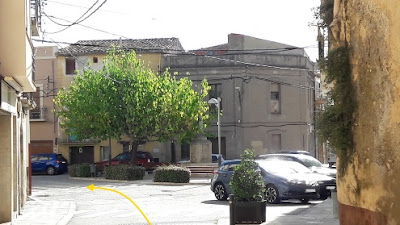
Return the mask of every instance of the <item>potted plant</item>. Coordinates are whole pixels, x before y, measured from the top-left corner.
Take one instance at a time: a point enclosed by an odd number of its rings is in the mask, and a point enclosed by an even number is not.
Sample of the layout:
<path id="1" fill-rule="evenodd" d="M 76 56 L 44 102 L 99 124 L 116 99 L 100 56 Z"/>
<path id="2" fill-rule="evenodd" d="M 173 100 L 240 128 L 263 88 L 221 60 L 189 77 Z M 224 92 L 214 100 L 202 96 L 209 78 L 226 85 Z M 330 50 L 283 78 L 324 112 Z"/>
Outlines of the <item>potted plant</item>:
<path id="1" fill-rule="evenodd" d="M 265 187 L 262 175 L 257 163 L 255 161 L 255 155 L 254 151 L 247 148 L 241 156 L 241 163 L 235 167 L 230 186 L 232 190 L 232 194 L 229 199 L 231 224 L 259 224 L 266 221 L 266 201 L 263 199 Z"/>

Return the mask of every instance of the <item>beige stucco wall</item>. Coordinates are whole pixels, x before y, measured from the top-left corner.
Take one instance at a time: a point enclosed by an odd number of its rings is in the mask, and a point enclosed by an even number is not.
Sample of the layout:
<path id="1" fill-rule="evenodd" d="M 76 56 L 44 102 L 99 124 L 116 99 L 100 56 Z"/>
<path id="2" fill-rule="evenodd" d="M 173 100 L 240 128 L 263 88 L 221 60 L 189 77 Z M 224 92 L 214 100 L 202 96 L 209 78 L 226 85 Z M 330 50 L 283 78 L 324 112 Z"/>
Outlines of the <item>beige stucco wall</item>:
<path id="1" fill-rule="evenodd" d="M 32 53 L 33 53 L 30 40 L 30 25 L 27 18 L 30 18 L 26 8 L 27 1 L 0 1 L 0 60 L 2 65 L 0 68 L 0 74 L 3 76 L 13 77 L 22 87 L 24 91 L 34 91 L 34 85 L 32 81 L 32 72 L 30 74 L 32 58 Z"/>
<path id="2" fill-rule="evenodd" d="M 385 220 L 388 225 L 400 224 L 400 193 L 398 189 L 400 182 L 400 165 L 398 161 L 400 154 L 398 147 L 400 143 L 400 85 L 398 77 L 400 73 L 400 16 L 399 12 L 400 2 L 396 0 L 381 1 L 377 0 L 349 0 L 336 3 L 339 7 L 335 9 L 341 21 L 340 37 L 342 41 L 346 40 L 351 50 L 352 75 L 356 90 L 358 108 L 355 114 L 354 131 L 355 152 L 345 174 L 338 179 L 338 198 L 341 203 L 355 207 L 369 210 Z M 348 224 L 349 218 L 345 218 L 342 224 Z M 371 220 L 363 224 L 378 224 Z M 357 218 L 357 213 L 352 215 Z"/>
<path id="3" fill-rule="evenodd" d="M 43 115 L 44 119 L 31 120 L 31 140 L 34 141 L 52 141 L 54 148 L 55 144 L 55 139 L 57 136 L 57 122 L 53 113 L 54 105 L 53 101 L 54 95 L 57 91 L 56 86 L 55 76 L 56 64 L 56 59 L 55 52 L 57 51 L 57 47 L 53 46 L 37 47 L 36 49 L 35 66 L 35 74 L 36 86 L 40 88 L 41 91 L 39 92 L 42 97 L 42 101 L 36 102 L 38 109 L 42 108 Z"/>
<path id="4" fill-rule="evenodd" d="M 2 115 L 0 118 L 0 130 L 9 132 L 0 132 L 0 144 L 2 147 L 0 153 L 0 169 L 2 172 L 2 176 L 0 176 L 0 191 L 1 189 L 0 196 L 1 201 L 0 206 L 0 223 L 7 222 L 11 221 L 12 216 L 13 200 L 13 194 L 12 161 L 12 151 L 10 143 L 12 138 L 10 129 L 11 125 L 11 115 Z"/>

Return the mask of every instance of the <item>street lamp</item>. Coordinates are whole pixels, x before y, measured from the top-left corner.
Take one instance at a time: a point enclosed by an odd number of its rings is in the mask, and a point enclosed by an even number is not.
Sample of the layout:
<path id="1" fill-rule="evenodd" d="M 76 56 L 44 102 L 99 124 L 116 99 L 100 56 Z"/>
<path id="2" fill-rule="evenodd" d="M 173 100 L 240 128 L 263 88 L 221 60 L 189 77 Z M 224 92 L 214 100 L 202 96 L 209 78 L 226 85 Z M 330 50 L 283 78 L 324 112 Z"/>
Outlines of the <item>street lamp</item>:
<path id="1" fill-rule="evenodd" d="M 208 104 L 215 104 L 217 108 L 217 112 L 218 120 L 217 118 L 218 135 L 218 168 L 221 164 L 221 143 L 220 126 L 220 101 L 215 98 L 211 98 L 210 100 L 209 98 Z"/>

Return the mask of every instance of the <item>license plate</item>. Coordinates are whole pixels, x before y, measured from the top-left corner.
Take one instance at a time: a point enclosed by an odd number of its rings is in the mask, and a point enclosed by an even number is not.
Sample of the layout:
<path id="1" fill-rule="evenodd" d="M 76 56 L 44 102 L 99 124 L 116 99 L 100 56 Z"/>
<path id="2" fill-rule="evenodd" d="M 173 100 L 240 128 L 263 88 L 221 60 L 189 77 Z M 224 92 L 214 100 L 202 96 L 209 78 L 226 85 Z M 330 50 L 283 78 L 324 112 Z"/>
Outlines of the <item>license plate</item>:
<path id="1" fill-rule="evenodd" d="M 317 191 L 314 189 L 305 189 L 305 193 L 313 193 Z"/>
<path id="2" fill-rule="evenodd" d="M 326 189 L 329 190 L 334 190 L 336 188 L 333 186 L 327 186 Z"/>

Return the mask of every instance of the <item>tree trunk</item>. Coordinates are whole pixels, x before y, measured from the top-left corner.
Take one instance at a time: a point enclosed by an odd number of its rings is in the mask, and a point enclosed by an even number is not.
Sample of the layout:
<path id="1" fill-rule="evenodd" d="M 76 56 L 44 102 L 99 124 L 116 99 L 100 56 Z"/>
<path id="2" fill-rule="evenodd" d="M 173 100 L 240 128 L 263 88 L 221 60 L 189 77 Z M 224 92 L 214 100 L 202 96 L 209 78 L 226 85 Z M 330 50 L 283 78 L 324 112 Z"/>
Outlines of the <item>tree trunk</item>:
<path id="1" fill-rule="evenodd" d="M 176 163 L 176 153 L 174 140 L 171 140 L 171 163 Z"/>
<path id="2" fill-rule="evenodd" d="M 111 166 L 111 160 L 112 162 L 111 158 L 112 154 L 111 153 L 111 138 L 109 138 L 109 166 Z"/>
<path id="3" fill-rule="evenodd" d="M 138 147 L 139 145 L 137 141 L 130 141 L 130 145 L 131 149 L 130 151 L 131 155 L 130 164 L 134 166 L 136 166 L 137 152 Z"/>

